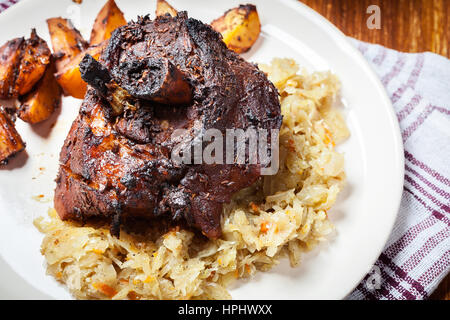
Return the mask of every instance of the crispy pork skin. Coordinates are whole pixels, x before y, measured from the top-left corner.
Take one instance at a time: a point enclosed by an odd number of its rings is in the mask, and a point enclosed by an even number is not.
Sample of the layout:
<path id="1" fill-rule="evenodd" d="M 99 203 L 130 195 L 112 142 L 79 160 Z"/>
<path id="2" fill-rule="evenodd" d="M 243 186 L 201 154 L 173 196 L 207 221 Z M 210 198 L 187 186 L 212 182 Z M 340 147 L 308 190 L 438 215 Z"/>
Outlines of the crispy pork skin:
<path id="1" fill-rule="evenodd" d="M 80 69 L 84 78 L 90 85 L 77 118 L 71 128 L 60 155 L 60 166 L 55 194 L 55 207 L 62 219 L 86 220 L 93 217 L 105 218 L 112 223 L 112 230 L 117 236 L 120 225 L 139 217 L 154 221 L 163 220 L 200 230 L 207 237 L 216 238 L 221 236 L 220 221 L 224 203 L 229 202 L 233 194 L 257 181 L 261 175 L 261 164 L 180 164 L 172 159 L 171 154 L 178 142 L 170 138 L 176 129 L 186 129 L 192 138 L 199 137 L 208 129 L 214 128 L 224 133 L 226 129 L 243 128 L 279 129 L 282 121 L 277 90 L 264 74 L 254 65 L 245 61 L 225 46 L 220 35 L 209 26 L 180 12 L 176 17 L 162 16 L 152 20 L 145 16 L 116 30 L 97 65 L 86 57 Z M 119 111 L 111 106 L 123 101 Z"/>

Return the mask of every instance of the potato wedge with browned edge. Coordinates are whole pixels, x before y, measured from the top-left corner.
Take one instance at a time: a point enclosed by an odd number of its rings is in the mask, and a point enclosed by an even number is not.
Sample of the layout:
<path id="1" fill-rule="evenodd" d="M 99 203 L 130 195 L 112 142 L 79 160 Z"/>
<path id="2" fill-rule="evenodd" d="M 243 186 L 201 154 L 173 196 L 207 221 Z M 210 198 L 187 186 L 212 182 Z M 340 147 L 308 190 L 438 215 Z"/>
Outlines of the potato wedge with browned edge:
<path id="1" fill-rule="evenodd" d="M 72 24 L 70 20 L 59 17 L 47 19 L 47 23 L 51 39 L 54 55 L 56 59 L 56 67 L 58 71 L 62 68 L 61 67 L 78 55 L 88 47 L 88 43 L 83 38 L 80 33 Z"/>
<path id="2" fill-rule="evenodd" d="M 62 91 L 54 76 L 56 70 L 55 63 L 53 60 L 48 66 L 42 78 L 32 90 L 24 96 L 19 97 L 20 104 L 17 113 L 19 118 L 26 122 L 33 124 L 38 123 L 47 119 L 51 116 L 55 109 L 59 107 L 61 103 L 61 99 Z"/>
<path id="3" fill-rule="evenodd" d="M 108 41 L 105 41 L 100 44 L 89 48 L 78 55 L 66 64 L 62 69 L 58 71 L 55 75 L 56 80 L 63 90 L 65 94 L 79 99 L 83 99 L 87 89 L 87 84 L 82 80 L 79 68 L 79 64 L 85 55 L 85 54 L 89 54 L 95 58 L 95 60 L 99 58 L 102 51 L 106 46 Z"/>
<path id="4" fill-rule="evenodd" d="M 160 16 L 164 15 L 168 13 L 169 14 L 173 17 L 177 15 L 177 10 L 172 7 L 167 1 L 163 0 L 157 0 L 156 9 L 156 16 Z"/>
<path id="5" fill-rule="evenodd" d="M 113 31 L 119 27 L 127 24 L 127 22 L 122 11 L 118 8 L 114 0 L 108 0 L 98 14 L 94 23 L 93 28 L 91 32 L 90 42 L 90 46 L 98 44 L 110 38 Z"/>
<path id="6" fill-rule="evenodd" d="M 46 42 L 37 35 L 35 29 L 32 29 L 30 38 L 25 41 L 22 46 L 22 54 L 18 71 L 14 85 L 11 87 L 10 96 L 14 97 L 18 97 L 19 95 L 23 95 L 30 91 L 33 87 L 42 77 L 50 61 L 51 52 Z"/>
<path id="7" fill-rule="evenodd" d="M 16 71 L 19 66 L 22 53 L 22 45 L 25 41 L 24 38 L 16 38 L 9 41 L 3 45 L 0 49 L 0 98 L 4 99 L 11 98 L 10 94 L 11 88 L 14 84 L 15 80 Z"/>
<path id="8" fill-rule="evenodd" d="M 261 30 L 261 26 L 258 14 L 255 5 L 246 4 L 226 11 L 224 15 L 210 23 L 214 30 L 222 34 L 224 41 L 228 48 L 238 53 L 243 53 L 248 51 L 256 41 L 258 38 Z"/>
<path id="9" fill-rule="evenodd" d="M 31 35 L 29 39 L 17 38 L 10 41 L 0 48 L 0 98 L 14 98 L 24 94 L 31 90 L 43 75 L 50 60 L 51 53 L 46 42 L 37 35 L 35 29 L 32 29 Z"/>
<path id="10" fill-rule="evenodd" d="M 10 117 L 4 109 L 0 106 L 0 165 L 4 165 L 7 164 L 9 159 L 10 159 L 25 149 L 25 144 L 15 128 L 15 126 Z"/>

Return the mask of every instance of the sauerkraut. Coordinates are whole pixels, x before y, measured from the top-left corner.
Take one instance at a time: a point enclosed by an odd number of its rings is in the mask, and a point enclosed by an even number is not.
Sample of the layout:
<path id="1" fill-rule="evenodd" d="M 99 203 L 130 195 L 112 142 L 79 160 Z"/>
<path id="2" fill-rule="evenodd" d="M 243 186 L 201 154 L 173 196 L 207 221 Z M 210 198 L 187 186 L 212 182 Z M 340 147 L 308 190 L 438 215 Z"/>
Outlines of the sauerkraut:
<path id="1" fill-rule="evenodd" d="M 74 222 L 62 222 L 54 210 L 50 210 L 48 219 L 40 218 L 35 221 L 36 226 L 45 234 L 41 251 L 46 260 L 48 273 L 64 284 L 77 299 L 227 299 L 232 298 L 226 288 L 234 279 L 250 277 L 257 271 L 265 271 L 276 265 L 281 258 L 288 257 L 292 266 L 296 266 L 300 261 L 301 255 L 326 239 L 333 227 L 326 214 L 334 203 L 345 182 L 344 156 L 334 150 L 336 145 L 348 137 L 349 133 L 342 116 L 334 105 L 339 93 L 340 84 L 336 76 L 328 72 L 308 73 L 300 69 L 294 60 L 276 58 L 268 65 L 259 65 L 279 90 L 283 119 L 280 135 L 280 171 L 274 176 L 266 176 L 254 185 L 236 194 L 231 203 L 225 206 L 222 222 L 223 237 L 217 240 L 207 240 L 190 231 L 178 229 L 162 234 L 154 230 L 146 236 L 128 233 L 122 229 L 120 239 L 112 237 L 107 227 L 97 226 L 82 226 Z"/>

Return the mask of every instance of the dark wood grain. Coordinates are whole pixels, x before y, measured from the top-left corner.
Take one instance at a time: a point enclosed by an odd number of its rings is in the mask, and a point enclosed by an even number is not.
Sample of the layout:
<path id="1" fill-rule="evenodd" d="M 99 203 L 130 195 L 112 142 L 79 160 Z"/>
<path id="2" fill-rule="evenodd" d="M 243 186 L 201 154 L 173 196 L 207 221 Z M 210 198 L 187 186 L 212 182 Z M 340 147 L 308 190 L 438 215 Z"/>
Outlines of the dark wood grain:
<path id="1" fill-rule="evenodd" d="M 450 0 L 300 0 L 324 16 L 334 24 L 347 35 L 367 42 L 380 44 L 403 52 L 417 52 L 430 51 L 450 58 L 449 44 L 450 40 Z M 379 5 L 381 14 L 381 29 L 369 29 L 366 24 L 370 14 L 366 13 L 369 5 Z M 450 275 L 443 281 L 430 298 L 450 300 Z"/>
<path id="2" fill-rule="evenodd" d="M 441 283 L 439 286 L 431 296 L 430 299 L 437 300 L 450 300 L 450 273 Z"/>
<path id="3" fill-rule="evenodd" d="M 416 52 L 431 51 L 450 58 L 449 44 L 450 40 L 450 0 L 300 0 L 324 16 L 346 34 L 355 38 L 372 43 L 377 43 L 403 52 Z M 365 12 L 370 5 L 379 5 L 381 13 L 381 29 L 368 29 L 366 22 L 370 15 Z"/>

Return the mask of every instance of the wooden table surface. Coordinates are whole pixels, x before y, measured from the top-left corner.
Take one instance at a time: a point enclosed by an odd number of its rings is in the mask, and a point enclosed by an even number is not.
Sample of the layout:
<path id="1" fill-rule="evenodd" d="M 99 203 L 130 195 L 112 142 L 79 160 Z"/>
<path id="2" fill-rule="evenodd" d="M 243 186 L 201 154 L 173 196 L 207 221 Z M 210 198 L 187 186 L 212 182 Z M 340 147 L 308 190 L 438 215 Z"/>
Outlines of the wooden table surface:
<path id="1" fill-rule="evenodd" d="M 403 52 L 417 52 L 430 51 L 450 58 L 450 0 L 300 0 L 324 16 L 347 35 L 367 42 L 380 44 Z M 378 5 L 380 9 L 380 29 L 369 29 L 366 22 L 371 14 L 365 12 L 370 5 Z M 450 300 L 450 275 L 448 275 L 433 294 L 430 299 L 441 299 Z"/>
<path id="2" fill-rule="evenodd" d="M 450 58 L 450 0 L 300 0 L 324 16 L 334 24 L 346 34 L 364 41 L 381 44 L 387 47 L 406 52 L 416 52 L 431 51 Z M 366 11 L 370 5 L 376 5 L 380 7 L 381 29 L 368 29 L 366 22 L 370 15 Z"/>

